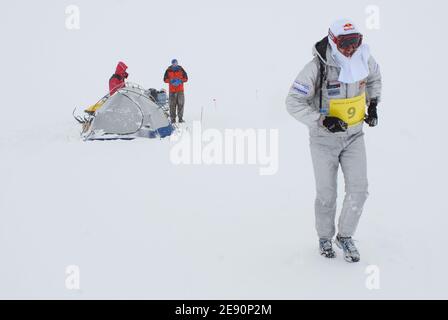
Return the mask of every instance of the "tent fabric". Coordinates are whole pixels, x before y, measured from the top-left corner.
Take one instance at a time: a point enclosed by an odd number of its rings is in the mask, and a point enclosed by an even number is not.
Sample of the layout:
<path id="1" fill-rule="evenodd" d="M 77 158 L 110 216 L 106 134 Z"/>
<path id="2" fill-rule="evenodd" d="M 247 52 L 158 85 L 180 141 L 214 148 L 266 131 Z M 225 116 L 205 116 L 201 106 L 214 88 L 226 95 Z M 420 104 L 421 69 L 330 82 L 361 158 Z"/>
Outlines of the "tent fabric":
<path id="1" fill-rule="evenodd" d="M 141 137 L 153 138 L 158 137 L 162 138 L 171 135 L 174 129 L 163 109 L 158 105 L 146 94 L 144 89 L 137 87 L 126 87 L 119 90 L 105 101 L 102 107 L 96 111 L 95 116 L 92 122 L 89 130 L 85 135 L 85 140 L 108 139 L 123 139 Z"/>

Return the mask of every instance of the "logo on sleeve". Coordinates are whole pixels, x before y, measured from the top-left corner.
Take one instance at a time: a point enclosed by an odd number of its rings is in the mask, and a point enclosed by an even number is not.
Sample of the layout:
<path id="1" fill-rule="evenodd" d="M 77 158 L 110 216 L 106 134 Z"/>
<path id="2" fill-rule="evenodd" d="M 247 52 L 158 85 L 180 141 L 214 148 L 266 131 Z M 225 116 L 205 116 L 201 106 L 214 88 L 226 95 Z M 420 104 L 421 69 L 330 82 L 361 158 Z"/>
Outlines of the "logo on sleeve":
<path id="1" fill-rule="evenodd" d="M 310 91 L 310 86 L 307 85 L 296 81 L 295 83 L 294 81 L 293 87 L 296 91 L 303 95 L 309 95 Z"/>

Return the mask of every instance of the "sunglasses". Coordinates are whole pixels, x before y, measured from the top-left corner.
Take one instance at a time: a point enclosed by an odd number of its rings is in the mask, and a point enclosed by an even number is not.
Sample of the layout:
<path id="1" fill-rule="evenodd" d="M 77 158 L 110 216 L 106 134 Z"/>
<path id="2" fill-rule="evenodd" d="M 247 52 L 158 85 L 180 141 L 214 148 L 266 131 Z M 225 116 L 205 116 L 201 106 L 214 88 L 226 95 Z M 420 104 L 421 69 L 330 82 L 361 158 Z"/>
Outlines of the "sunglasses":
<path id="1" fill-rule="evenodd" d="M 349 47 L 353 46 L 356 48 L 360 47 L 362 43 L 363 38 L 362 34 L 358 33 L 343 35 L 337 37 L 330 31 L 329 30 L 329 34 L 332 41 L 336 44 L 338 48 L 343 49 L 349 48 Z"/>

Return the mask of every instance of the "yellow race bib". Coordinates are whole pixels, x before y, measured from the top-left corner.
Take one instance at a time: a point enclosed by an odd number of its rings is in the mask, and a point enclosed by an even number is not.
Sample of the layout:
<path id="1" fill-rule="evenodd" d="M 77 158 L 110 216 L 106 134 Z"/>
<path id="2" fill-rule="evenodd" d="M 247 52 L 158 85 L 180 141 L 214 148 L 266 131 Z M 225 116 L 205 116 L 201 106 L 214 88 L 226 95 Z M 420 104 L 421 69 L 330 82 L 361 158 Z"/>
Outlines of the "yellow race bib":
<path id="1" fill-rule="evenodd" d="M 363 121 L 365 116 L 366 100 L 366 94 L 364 93 L 361 95 L 356 97 L 345 99 L 334 99 L 330 100 L 329 112 L 329 116 L 336 117 L 346 122 L 348 126 L 352 126 L 358 124 Z"/>

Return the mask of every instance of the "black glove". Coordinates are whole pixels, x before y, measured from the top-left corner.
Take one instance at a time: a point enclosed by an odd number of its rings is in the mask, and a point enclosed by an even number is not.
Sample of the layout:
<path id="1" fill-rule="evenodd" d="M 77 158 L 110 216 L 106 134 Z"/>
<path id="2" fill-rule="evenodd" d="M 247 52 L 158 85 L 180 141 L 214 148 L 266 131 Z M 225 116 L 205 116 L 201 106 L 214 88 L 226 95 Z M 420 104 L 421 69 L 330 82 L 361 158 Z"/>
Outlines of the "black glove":
<path id="1" fill-rule="evenodd" d="M 365 122 L 371 127 L 375 127 L 378 123 L 377 106 L 378 102 L 377 98 L 375 98 L 371 100 L 368 108 L 368 114 L 365 118 Z"/>
<path id="2" fill-rule="evenodd" d="M 333 133 L 340 132 L 344 132 L 346 131 L 348 127 L 347 123 L 340 119 L 336 117 L 325 117 L 324 121 L 323 119 L 323 124 L 329 131 Z"/>

